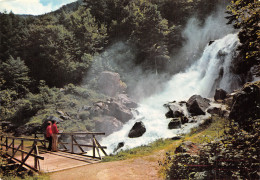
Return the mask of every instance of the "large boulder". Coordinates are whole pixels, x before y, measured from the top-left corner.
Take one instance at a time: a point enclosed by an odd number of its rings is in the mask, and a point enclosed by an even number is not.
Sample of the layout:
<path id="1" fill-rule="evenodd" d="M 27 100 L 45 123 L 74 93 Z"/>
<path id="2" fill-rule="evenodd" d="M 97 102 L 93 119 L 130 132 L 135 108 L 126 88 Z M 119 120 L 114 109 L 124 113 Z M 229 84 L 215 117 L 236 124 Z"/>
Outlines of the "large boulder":
<path id="1" fill-rule="evenodd" d="M 251 121 L 257 119 L 259 119 L 260 115 L 260 81 L 257 82 L 249 84 L 246 84 L 235 96 L 234 94 L 231 110 L 229 116 L 230 119 L 233 119 L 241 125 L 244 129 L 249 130 L 250 130 Z"/>
<path id="2" fill-rule="evenodd" d="M 133 113 L 132 115 L 131 109 L 127 108 L 126 106 L 119 102 L 117 101 L 112 101 L 114 100 L 110 101 L 107 105 L 108 105 L 108 110 L 109 110 L 107 114 L 108 115 L 116 117 L 116 118 L 124 123 L 133 118 Z"/>
<path id="3" fill-rule="evenodd" d="M 121 129 L 123 125 L 123 123 L 119 121 L 119 120 L 114 117 L 110 116 L 103 116 L 99 118 L 95 121 L 95 130 L 98 132 L 104 132 L 107 134 L 105 135 L 110 135 L 112 133 Z"/>
<path id="4" fill-rule="evenodd" d="M 181 128 L 181 125 L 182 123 L 180 118 L 175 118 L 171 119 L 171 120 L 168 125 L 168 129 L 174 129 Z"/>
<path id="5" fill-rule="evenodd" d="M 138 121 L 140 122 L 136 122 L 130 131 L 128 135 L 129 138 L 134 138 L 142 136 L 146 131 L 146 129 L 142 121 Z"/>
<path id="6" fill-rule="evenodd" d="M 120 75 L 118 73 L 107 71 L 105 71 L 101 73 L 99 78 L 98 81 L 98 87 L 100 91 L 106 95 L 113 97 L 118 93 L 121 93 L 125 91 L 126 90 L 126 86 L 120 79 Z"/>
<path id="7" fill-rule="evenodd" d="M 220 100 L 224 100 L 227 96 L 227 92 L 225 90 L 221 89 L 216 89 L 215 93 L 214 98 L 215 101 Z"/>
<path id="8" fill-rule="evenodd" d="M 205 110 L 210 106 L 209 102 L 210 101 L 206 99 L 201 97 L 200 95 L 193 95 L 187 102 L 187 108 L 190 114 L 194 116 L 199 115 L 205 115 Z"/>
<path id="9" fill-rule="evenodd" d="M 184 116 L 184 112 L 182 108 L 179 104 L 175 103 L 170 103 L 163 105 L 168 108 L 168 112 L 165 114 L 166 118 L 175 118 L 182 117 Z"/>
<path id="10" fill-rule="evenodd" d="M 127 94 L 118 94 L 115 99 L 119 102 L 120 102 L 124 105 L 129 108 L 137 108 L 137 106 L 138 106 L 136 102 L 135 102 L 131 99 L 129 98 Z"/>

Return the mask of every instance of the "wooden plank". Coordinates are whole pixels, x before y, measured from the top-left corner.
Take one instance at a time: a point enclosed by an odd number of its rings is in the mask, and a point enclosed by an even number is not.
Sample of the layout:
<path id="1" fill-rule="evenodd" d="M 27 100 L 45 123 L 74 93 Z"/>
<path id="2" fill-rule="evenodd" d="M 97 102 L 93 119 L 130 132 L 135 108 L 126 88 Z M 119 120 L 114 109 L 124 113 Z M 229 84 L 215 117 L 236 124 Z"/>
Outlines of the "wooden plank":
<path id="1" fill-rule="evenodd" d="M 72 136 L 73 140 L 76 144 L 74 145 L 77 145 L 82 152 L 84 152 L 84 151 L 80 145 L 78 143 L 74 137 L 75 136 Z M 73 143 L 73 142 L 72 141 L 72 143 Z"/>
<path id="2" fill-rule="evenodd" d="M 21 143 L 17 148 L 13 148 L 13 151 L 15 149 L 14 153 L 13 154 L 10 159 L 10 160 L 14 158 L 15 155 L 18 151 L 21 146 Z"/>
<path id="3" fill-rule="evenodd" d="M 100 154 L 98 146 L 96 142 L 95 136 L 94 139 L 93 137 L 96 147 L 96 149 L 101 160 L 102 160 L 102 156 Z"/>
<path id="4" fill-rule="evenodd" d="M 35 141 L 40 142 L 45 140 L 31 138 L 15 137 L 9 136 L 5 136 L 6 138 L 20 140 L 33 141 Z"/>
<path id="5" fill-rule="evenodd" d="M 107 148 L 105 146 L 101 146 L 99 142 L 96 140 L 96 142 L 98 146 L 104 154 L 106 157 L 107 155 L 107 154 L 104 149 L 104 147 Z"/>
<path id="6" fill-rule="evenodd" d="M 24 159 L 25 160 L 21 161 L 21 163 L 18 168 L 19 169 L 25 164 L 27 163 L 25 163 L 26 161 L 29 157 L 33 151 L 34 149 L 34 145 L 32 148 Z M 30 168 L 35 169 L 34 167 L 29 166 Z M 38 171 L 37 168 L 36 171 Z"/>
<path id="7" fill-rule="evenodd" d="M 95 147 L 93 145 L 79 144 L 73 144 L 75 145 L 79 145 L 83 147 Z M 59 144 L 66 145 L 71 145 L 71 143 L 59 142 Z M 105 149 L 108 147 L 106 146 L 101 146 L 99 147 Z"/>

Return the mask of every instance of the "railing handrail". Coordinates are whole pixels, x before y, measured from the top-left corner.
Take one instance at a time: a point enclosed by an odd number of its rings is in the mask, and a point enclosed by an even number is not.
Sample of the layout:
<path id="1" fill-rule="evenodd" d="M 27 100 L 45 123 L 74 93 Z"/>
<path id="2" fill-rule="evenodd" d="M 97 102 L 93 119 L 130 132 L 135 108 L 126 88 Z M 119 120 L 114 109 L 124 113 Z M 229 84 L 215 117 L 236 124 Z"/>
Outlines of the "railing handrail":
<path id="1" fill-rule="evenodd" d="M 0 135 L 1 136 L 6 138 L 6 137 L 10 139 L 23 140 L 29 141 L 33 141 L 42 142 L 46 140 L 43 140 L 35 138 L 31 138 L 17 137 L 12 136 Z"/>
<path id="2" fill-rule="evenodd" d="M 63 134 L 66 135 L 105 135 L 105 133 L 101 132 L 64 132 L 60 133 L 57 134 L 61 135 Z M 44 133 L 33 133 L 36 134 L 46 134 Z"/>

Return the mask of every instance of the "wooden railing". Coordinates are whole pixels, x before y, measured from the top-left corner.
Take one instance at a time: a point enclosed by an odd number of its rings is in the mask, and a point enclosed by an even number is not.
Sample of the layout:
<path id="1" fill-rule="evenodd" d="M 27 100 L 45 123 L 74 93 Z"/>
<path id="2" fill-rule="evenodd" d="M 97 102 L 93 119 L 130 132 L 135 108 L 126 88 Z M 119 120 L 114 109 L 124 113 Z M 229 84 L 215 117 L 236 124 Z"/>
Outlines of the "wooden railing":
<path id="1" fill-rule="evenodd" d="M 37 172 L 38 171 L 40 170 L 40 165 L 39 160 L 44 160 L 44 157 L 41 156 L 40 157 L 38 148 L 37 143 L 41 142 L 42 144 L 42 140 L 30 138 L 15 137 L 9 136 L 1 135 L 0 140 L 1 138 L 1 145 L 0 150 L 9 158 L 9 162 L 14 161 L 19 163 L 18 170 L 25 166 Z M 34 159 L 34 165 L 31 165 L 27 163 L 27 161 L 29 157 L 33 157 Z M 32 143 L 32 145 L 28 147 L 25 148 L 25 141 L 28 141 Z M 20 152 L 21 154 L 21 158 L 19 159 L 17 152 Z"/>
<path id="2" fill-rule="evenodd" d="M 59 151 L 64 151 L 69 153 L 76 154 L 89 157 L 94 158 L 102 159 L 102 156 L 101 151 L 105 157 L 107 154 L 104 149 L 108 148 L 105 146 L 101 146 L 96 137 L 97 136 L 105 135 L 105 133 L 95 132 L 79 132 L 77 133 L 59 133 L 57 134 L 61 137 L 59 138 L 58 139 L 58 145 L 60 145 Z M 89 136 L 81 140 L 85 140 L 85 143 L 79 143 L 77 139 L 77 136 Z M 62 141 L 61 135 L 62 136 L 66 136 L 68 137 L 66 142 Z M 91 151 L 87 151 L 83 149 L 86 148 L 91 148 L 92 154 L 92 155 L 87 154 Z M 36 135 L 35 133 L 35 138 L 39 138 L 38 134 L 39 135 L 43 135 L 43 133 L 37 133 Z M 42 141 L 42 145 L 44 145 L 46 149 L 46 146 L 45 141 Z M 79 152 L 77 152 L 76 153 L 75 148 L 79 148 Z M 87 140 L 88 140 L 92 143 L 87 144 Z"/>

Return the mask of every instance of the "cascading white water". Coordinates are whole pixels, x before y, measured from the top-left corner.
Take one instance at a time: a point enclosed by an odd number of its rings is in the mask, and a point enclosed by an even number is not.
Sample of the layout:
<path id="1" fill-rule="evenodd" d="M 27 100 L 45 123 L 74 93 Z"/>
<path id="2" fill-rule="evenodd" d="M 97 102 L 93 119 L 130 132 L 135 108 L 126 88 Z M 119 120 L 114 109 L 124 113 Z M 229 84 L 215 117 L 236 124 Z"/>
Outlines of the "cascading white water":
<path id="1" fill-rule="evenodd" d="M 117 147 L 119 142 L 123 142 L 126 144 L 120 149 L 127 149 L 147 144 L 160 138 L 170 138 L 182 133 L 186 133 L 193 127 L 197 125 L 196 123 L 189 123 L 180 129 L 169 130 L 168 125 L 169 121 L 165 117 L 166 110 L 162 105 L 168 102 L 175 100 L 177 101 L 186 100 L 193 95 L 196 94 L 206 97 L 210 96 L 212 92 L 217 88 L 221 88 L 227 91 L 231 91 L 234 87 L 234 83 L 236 80 L 234 75 L 230 73 L 230 67 L 232 59 L 238 43 L 238 39 L 236 34 L 229 34 L 223 38 L 215 41 L 210 45 L 206 46 L 201 58 L 198 60 L 184 72 L 174 75 L 167 84 L 165 90 L 159 94 L 154 95 L 142 101 L 137 109 L 139 113 L 135 115 L 135 118 L 126 123 L 121 130 L 110 135 L 102 140 L 102 144 L 108 146 L 108 152 L 111 153 Z M 135 122 L 140 120 L 143 122 L 146 128 L 146 132 L 140 138 L 128 138 L 128 134 Z"/>

